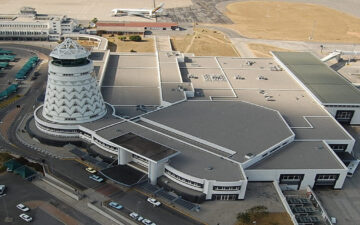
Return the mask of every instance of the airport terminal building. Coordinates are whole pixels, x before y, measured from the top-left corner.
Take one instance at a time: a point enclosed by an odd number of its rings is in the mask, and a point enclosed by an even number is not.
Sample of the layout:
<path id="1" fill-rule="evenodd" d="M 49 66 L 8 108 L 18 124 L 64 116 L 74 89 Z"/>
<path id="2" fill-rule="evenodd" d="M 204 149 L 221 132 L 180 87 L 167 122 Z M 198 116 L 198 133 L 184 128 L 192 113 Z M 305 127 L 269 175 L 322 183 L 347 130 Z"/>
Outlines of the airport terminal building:
<path id="1" fill-rule="evenodd" d="M 38 14 L 34 8 L 28 7 L 24 7 L 20 9 L 19 14 L 4 14 L 0 15 L 0 40 L 24 40 L 59 41 L 62 34 L 70 33 L 74 31 L 77 26 L 77 22 L 63 15 L 58 15 Z"/>
<path id="2" fill-rule="evenodd" d="M 319 81 L 342 78 L 310 53 L 291 53 L 273 52 L 273 58 L 201 57 L 172 51 L 168 40 L 155 40 L 157 50 L 154 54 L 144 53 L 110 53 L 106 51 L 89 53 L 75 42 L 68 39 L 50 54 L 53 58 L 49 65 L 48 82 L 44 104 L 35 109 L 34 116 L 28 123 L 28 128 L 39 135 L 39 140 L 79 141 L 96 146 L 102 152 L 116 156 L 120 165 L 125 165 L 147 174 L 150 183 L 172 190 L 190 201 L 199 202 L 206 200 L 231 200 L 244 199 L 248 181 L 278 181 L 283 190 L 302 189 L 309 187 L 329 186 L 340 190 L 356 161 L 351 154 L 355 141 L 339 122 L 344 122 L 340 116 L 336 116 L 319 96 L 338 95 L 326 89 L 326 84 L 321 88 L 305 80 L 313 74 L 320 76 Z M 355 105 L 354 98 L 338 93 L 344 105 Z M 305 68 L 308 64 L 318 66 L 318 70 Z M 352 89 L 354 96 L 359 94 L 358 89 Z M 95 76 L 93 70 L 100 71 Z"/>

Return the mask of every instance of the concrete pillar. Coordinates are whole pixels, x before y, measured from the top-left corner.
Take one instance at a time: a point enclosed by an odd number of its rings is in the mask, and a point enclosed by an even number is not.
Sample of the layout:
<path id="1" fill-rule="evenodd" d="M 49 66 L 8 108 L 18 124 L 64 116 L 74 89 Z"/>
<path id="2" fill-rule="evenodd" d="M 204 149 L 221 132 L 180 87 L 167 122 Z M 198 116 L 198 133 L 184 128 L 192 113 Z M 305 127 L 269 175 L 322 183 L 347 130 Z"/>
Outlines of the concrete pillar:
<path id="1" fill-rule="evenodd" d="M 149 161 L 148 175 L 148 179 L 149 178 L 152 185 L 156 185 L 157 181 L 157 178 L 162 175 L 161 172 L 161 168 L 162 164 Z"/>
<path id="2" fill-rule="evenodd" d="M 118 165 L 126 165 L 129 161 L 130 163 L 131 158 L 131 154 L 127 151 L 122 148 L 120 148 L 118 152 Z"/>

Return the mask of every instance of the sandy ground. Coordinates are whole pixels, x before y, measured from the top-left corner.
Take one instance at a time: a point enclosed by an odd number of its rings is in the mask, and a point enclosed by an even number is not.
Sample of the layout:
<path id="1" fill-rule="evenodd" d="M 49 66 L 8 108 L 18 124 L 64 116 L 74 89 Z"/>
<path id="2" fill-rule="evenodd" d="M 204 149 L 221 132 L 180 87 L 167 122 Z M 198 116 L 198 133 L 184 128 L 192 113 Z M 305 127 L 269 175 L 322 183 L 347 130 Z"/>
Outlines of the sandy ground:
<path id="1" fill-rule="evenodd" d="M 171 42 L 174 49 L 175 50 L 185 53 L 193 53 L 197 56 L 241 56 L 237 52 L 233 47 L 231 42 L 225 38 L 224 34 L 218 31 L 210 30 L 208 29 L 196 28 L 193 35 L 189 35 L 176 37 L 171 37 Z"/>
<path id="2" fill-rule="evenodd" d="M 342 12 L 318 5 L 305 3 L 272 2 L 264 1 L 252 1 L 248 2 L 239 2 L 228 4 L 226 14 L 235 24 L 231 25 L 224 25 L 236 30 L 243 35 L 253 38 L 282 40 L 317 41 L 353 43 L 360 43 L 360 19 Z"/>
<path id="3" fill-rule="evenodd" d="M 122 0 L 104 0 L 100 1 L 96 0 L 55 0 L 47 1 L 45 5 L 43 0 L 0 0 L 0 14 L 17 14 L 21 7 L 26 6 L 35 7 L 38 13 L 49 14 L 63 14 L 69 17 L 81 20 L 90 20 L 95 17 L 100 20 L 131 21 L 155 21 L 155 19 L 150 19 L 132 16 L 116 17 L 111 17 L 111 10 L 115 8 L 141 8 L 150 9 L 154 7 L 154 0 L 138 0 L 134 1 Z M 184 0 L 180 1 L 176 0 L 157 0 L 156 5 L 159 3 L 164 2 L 166 7 L 183 7 L 191 5 L 191 0 Z"/>
<path id="4" fill-rule="evenodd" d="M 129 52 L 133 50 L 137 52 L 155 52 L 154 43 L 154 39 L 152 38 L 142 38 L 142 42 L 135 42 L 127 40 L 126 41 L 122 41 L 118 39 L 119 35 L 115 35 L 114 37 L 110 37 L 110 35 L 103 35 L 103 37 L 107 38 L 109 41 L 109 47 L 110 51 L 115 52 Z"/>
<path id="5" fill-rule="evenodd" d="M 256 57 L 264 58 L 263 57 L 271 58 L 272 56 L 270 53 L 270 51 L 290 51 L 290 50 L 269 45 L 265 44 L 249 43 L 248 46 L 249 48 L 253 53 Z"/>

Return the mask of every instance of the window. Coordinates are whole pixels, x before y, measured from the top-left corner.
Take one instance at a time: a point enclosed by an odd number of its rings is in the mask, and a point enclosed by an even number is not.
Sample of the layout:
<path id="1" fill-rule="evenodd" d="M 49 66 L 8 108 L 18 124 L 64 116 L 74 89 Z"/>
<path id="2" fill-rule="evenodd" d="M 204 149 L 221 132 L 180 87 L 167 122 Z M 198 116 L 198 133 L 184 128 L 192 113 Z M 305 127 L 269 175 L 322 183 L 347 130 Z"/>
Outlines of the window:
<path id="1" fill-rule="evenodd" d="M 321 174 L 317 175 L 317 181 L 320 180 L 335 180 L 337 179 L 339 175 L 337 174 Z"/>
<path id="2" fill-rule="evenodd" d="M 354 114 L 354 110 L 338 110 L 336 113 L 335 119 L 339 121 L 341 123 L 346 123 L 346 124 L 350 123 L 352 118 Z"/>
<path id="3" fill-rule="evenodd" d="M 234 200 L 238 199 L 238 195 L 236 194 L 214 194 L 213 196 L 212 194 L 212 199 L 215 200 Z"/>
<path id="4" fill-rule="evenodd" d="M 344 151 L 346 150 L 348 145 L 346 144 L 329 144 L 330 147 L 335 151 Z"/>
<path id="5" fill-rule="evenodd" d="M 176 174 L 166 169 L 165 170 L 165 174 L 166 174 L 176 179 L 177 180 L 178 180 L 189 185 L 200 188 L 203 188 L 203 184 L 195 182 L 179 176 Z"/>
<path id="6" fill-rule="evenodd" d="M 213 186 L 213 190 L 218 191 L 236 191 L 241 189 L 241 186 Z"/>
<path id="7" fill-rule="evenodd" d="M 281 184 L 294 185 L 298 185 L 298 189 L 304 177 L 304 174 L 283 174 L 281 175 L 280 176 L 279 183 Z"/>

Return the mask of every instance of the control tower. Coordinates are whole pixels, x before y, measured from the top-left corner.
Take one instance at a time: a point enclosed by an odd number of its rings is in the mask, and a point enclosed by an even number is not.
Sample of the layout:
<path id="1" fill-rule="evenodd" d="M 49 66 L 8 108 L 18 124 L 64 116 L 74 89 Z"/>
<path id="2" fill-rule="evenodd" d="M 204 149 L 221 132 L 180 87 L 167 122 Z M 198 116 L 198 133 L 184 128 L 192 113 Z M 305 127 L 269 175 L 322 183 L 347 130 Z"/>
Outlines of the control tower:
<path id="1" fill-rule="evenodd" d="M 54 49 L 50 55 L 52 59 L 49 63 L 48 78 L 45 99 L 42 111 L 42 115 L 48 122 L 63 124 L 76 124 L 94 121 L 103 117 L 107 112 L 105 104 L 96 80 L 92 73 L 94 69 L 92 60 L 89 59 L 90 52 L 73 40 L 68 38 Z"/>

